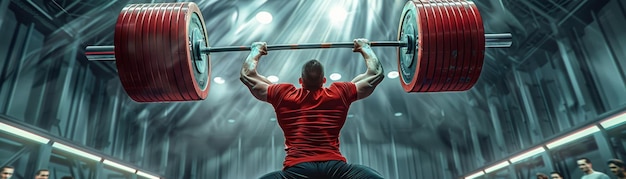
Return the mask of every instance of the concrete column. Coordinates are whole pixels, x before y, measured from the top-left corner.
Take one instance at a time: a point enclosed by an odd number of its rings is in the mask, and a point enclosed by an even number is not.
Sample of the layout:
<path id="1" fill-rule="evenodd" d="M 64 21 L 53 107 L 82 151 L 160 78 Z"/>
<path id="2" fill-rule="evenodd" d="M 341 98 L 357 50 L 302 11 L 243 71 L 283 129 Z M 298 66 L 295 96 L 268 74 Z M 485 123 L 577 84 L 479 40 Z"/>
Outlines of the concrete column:
<path id="1" fill-rule="evenodd" d="M 524 79 L 518 70 L 513 71 L 515 77 L 516 83 L 519 88 L 519 91 L 522 97 L 524 108 L 525 113 L 526 111 L 526 117 L 529 122 L 528 128 L 530 133 L 531 139 L 531 143 L 539 142 L 543 140 L 543 133 L 539 125 L 538 119 L 536 115 L 536 111 L 533 104 L 533 100 L 532 96 L 529 91 Z M 526 146 L 521 145 L 525 148 Z"/>
<path id="2" fill-rule="evenodd" d="M 505 147 L 506 145 L 503 132 L 502 130 L 502 126 L 500 122 L 501 119 L 499 117 L 498 110 L 499 110 L 496 105 L 498 101 L 497 102 L 497 98 L 493 97 L 489 97 L 489 99 L 487 100 L 490 113 L 491 120 L 493 125 L 494 132 L 492 134 L 494 135 L 496 143 L 493 146 L 495 147 L 494 150 L 496 157 L 504 157 L 504 155 L 506 155 L 507 150 Z"/>
<path id="3" fill-rule="evenodd" d="M 468 122 L 468 127 L 470 130 L 470 136 L 472 141 L 472 145 L 474 154 L 474 156 L 476 159 L 473 163 L 477 166 L 481 166 L 485 164 L 485 161 L 483 156 L 481 152 L 482 150 L 476 129 L 474 122 L 475 119 L 469 119 Z"/>

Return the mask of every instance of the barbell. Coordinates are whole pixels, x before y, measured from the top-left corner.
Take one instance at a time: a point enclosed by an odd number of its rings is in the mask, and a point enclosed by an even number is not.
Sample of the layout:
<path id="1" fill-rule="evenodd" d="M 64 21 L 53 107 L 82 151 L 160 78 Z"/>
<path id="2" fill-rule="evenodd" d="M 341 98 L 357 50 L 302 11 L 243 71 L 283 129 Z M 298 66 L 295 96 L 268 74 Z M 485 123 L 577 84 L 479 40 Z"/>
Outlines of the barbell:
<path id="1" fill-rule="evenodd" d="M 210 47 L 203 17 L 197 5 L 192 2 L 174 3 L 131 4 L 124 7 L 117 19 L 114 37 L 114 46 L 87 46 L 85 55 L 91 61 L 111 61 L 115 60 L 121 82 L 126 92 L 134 101 L 141 102 L 191 101 L 206 99 L 210 85 L 211 61 L 209 53 L 251 50 L 250 46 Z M 504 48 L 512 46 L 512 37 L 510 33 L 492 34 L 485 34 L 481 17 L 477 8 L 473 2 L 462 0 L 422 0 L 407 2 L 403 9 L 399 25 L 397 39 L 393 41 L 370 41 L 370 47 L 397 47 L 397 62 L 401 85 L 406 92 L 423 92 L 464 91 L 472 88 L 478 79 L 482 68 L 485 48 Z M 287 44 L 266 46 L 268 51 L 277 50 L 331 48 L 354 48 L 354 42 L 334 43 Z"/>

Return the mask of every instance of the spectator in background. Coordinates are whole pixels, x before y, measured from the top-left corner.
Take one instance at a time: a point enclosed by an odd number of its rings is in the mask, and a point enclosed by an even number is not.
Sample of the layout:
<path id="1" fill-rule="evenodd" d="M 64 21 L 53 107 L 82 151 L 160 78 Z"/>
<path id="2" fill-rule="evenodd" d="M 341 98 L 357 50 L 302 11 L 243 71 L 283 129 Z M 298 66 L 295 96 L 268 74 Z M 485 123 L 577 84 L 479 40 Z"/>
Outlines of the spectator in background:
<path id="1" fill-rule="evenodd" d="M 551 179 L 564 179 L 562 174 L 556 171 L 551 172 L 551 176 L 550 174 Z"/>
<path id="2" fill-rule="evenodd" d="M 584 175 L 580 178 L 583 179 L 610 179 L 609 176 L 601 172 L 595 171 L 593 170 L 591 161 L 587 158 L 579 158 L 577 161 L 577 163 L 579 167 L 584 173 Z"/>
<path id="3" fill-rule="evenodd" d="M 60 179 L 75 179 L 71 176 L 65 176 Z"/>
<path id="4" fill-rule="evenodd" d="M 0 179 L 10 179 L 12 176 L 14 172 L 14 167 L 10 166 L 3 166 L 1 170 L 0 177 Z"/>
<path id="5" fill-rule="evenodd" d="M 549 179 L 547 175 L 543 173 L 537 173 L 536 175 L 536 179 Z"/>
<path id="6" fill-rule="evenodd" d="M 49 170 L 47 169 L 41 169 L 37 171 L 35 177 L 35 179 L 48 179 L 49 177 Z"/>
<path id="7" fill-rule="evenodd" d="M 626 179 L 626 168 L 623 161 L 618 159 L 612 159 L 607 162 L 607 163 L 612 173 L 616 175 L 618 179 Z"/>

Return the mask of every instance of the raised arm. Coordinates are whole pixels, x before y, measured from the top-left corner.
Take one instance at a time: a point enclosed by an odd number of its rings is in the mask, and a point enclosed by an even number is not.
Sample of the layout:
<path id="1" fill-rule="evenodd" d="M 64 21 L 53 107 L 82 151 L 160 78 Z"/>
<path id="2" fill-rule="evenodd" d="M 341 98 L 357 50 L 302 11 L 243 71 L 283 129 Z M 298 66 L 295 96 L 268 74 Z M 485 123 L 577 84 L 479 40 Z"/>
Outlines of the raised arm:
<path id="1" fill-rule="evenodd" d="M 367 39 L 354 39 L 355 45 L 354 52 L 360 52 L 365 60 L 367 68 L 366 72 L 355 77 L 352 82 L 356 84 L 357 92 L 357 100 L 365 98 L 372 94 L 377 85 L 384 79 L 384 71 L 382 65 L 377 57 L 371 48 Z"/>
<path id="2" fill-rule="evenodd" d="M 258 62 L 262 56 L 267 54 L 267 48 L 265 42 L 256 42 L 252 44 L 251 51 L 249 55 L 243 64 L 240 74 L 240 79 L 249 89 L 252 94 L 258 99 L 263 101 L 267 101 L 267 91 L 270 84 L 272 84 L 268 79 L 261 75 L 257 73 L 257 66 Z"/>

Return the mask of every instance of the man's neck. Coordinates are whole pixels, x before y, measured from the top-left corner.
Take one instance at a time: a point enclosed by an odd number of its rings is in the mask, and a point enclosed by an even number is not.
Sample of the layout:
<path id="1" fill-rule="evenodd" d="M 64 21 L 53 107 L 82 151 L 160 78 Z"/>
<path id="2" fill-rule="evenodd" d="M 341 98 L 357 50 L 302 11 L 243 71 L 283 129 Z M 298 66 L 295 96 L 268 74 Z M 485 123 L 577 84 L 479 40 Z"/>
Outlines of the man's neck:
<path id="1" fill-rule="evenodd" d="M 595 171 L 592 169 L 591 169 L 587 171 L 586 174 L 591 174 Z"/>

